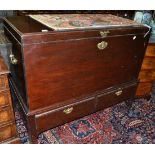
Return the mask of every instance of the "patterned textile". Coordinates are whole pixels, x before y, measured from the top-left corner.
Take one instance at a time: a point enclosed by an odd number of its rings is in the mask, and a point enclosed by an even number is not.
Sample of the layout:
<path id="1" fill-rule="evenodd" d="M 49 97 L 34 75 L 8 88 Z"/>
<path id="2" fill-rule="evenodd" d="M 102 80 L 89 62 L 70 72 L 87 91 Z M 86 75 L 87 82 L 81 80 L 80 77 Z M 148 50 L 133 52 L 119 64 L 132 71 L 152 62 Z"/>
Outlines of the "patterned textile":
<path id="1" fill-rule="evenodd" d="M 70 143 L 83 144 L 87 143 L 94 144 L 112 144 L 110 143 L 117 144 L 128 144 L 132 143 L 139 144 L 146 144 L 155 143 L 155 103 L 152 97 L 149 101 L 145 99 L 137 99 L 132 102 L 132 107 L 130 108 L 125 104 L 130 101 L 123 102 L 113 107 L 108 108 L 104 110 L 82 118 L 71 122 L 66 124 L 47 131 L 40 134 L 38 138 L 38 143 L 43 144 L 51 143 L 52 144 L 72 144 Z M 20 137 L 23 143 L 28 143 L 28 135 L 22 119 L 17 108 L 15 113 L 17 126 Z"/>
<path id="2" fill-rule="evenodd" d="M 54 15 L 50 15 L 46 14 L 44 15 L 29 15 L 30 17 L 47 26 L 53 29 L 54 30 L 62 30 L 73 29 L 90 28 L 94 28 L 112 26 L 125 26 L 142 25 L 132 20 L 127 19 L 108 14 L 67 14 L 59 15 L 61 14 Z"/>
<path id="3" fill-rule="evenodd" d="M 4 35 L 4 31 L 2 30 L 0 30 L 0 47 L 3 46 L 5 46 L 10 43 L 10 42 L 6 36 Z"/>

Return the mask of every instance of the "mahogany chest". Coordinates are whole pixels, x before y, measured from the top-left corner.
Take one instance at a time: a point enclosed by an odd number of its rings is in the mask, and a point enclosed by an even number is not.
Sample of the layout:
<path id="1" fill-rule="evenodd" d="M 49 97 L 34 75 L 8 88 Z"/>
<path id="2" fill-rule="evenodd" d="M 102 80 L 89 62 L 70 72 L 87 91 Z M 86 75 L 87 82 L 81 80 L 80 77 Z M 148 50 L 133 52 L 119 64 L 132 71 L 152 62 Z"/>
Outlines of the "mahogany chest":
<path id="1" fill-rule="evenodd" d="M 97 14 L 69 14 L 67 15 L 38 15 L 11 17 L 4 19 L 4 28 L 6 36 L 9 38 L 13 45 L 12 50 L 9 54 L 10 56 L 10 67 L 11 71 L 10 84 L 19 101 L 21 108 L 26 119 L 31 143 L 37 143 L 37 135 L 46 130 L 92 113 L 94 112 L 116 104 L 124 100 L 135 97 L 138 81 L 138 77 L 141 66 L 149 38 L 149 28 L 130 20 L 111 15 Z"/>

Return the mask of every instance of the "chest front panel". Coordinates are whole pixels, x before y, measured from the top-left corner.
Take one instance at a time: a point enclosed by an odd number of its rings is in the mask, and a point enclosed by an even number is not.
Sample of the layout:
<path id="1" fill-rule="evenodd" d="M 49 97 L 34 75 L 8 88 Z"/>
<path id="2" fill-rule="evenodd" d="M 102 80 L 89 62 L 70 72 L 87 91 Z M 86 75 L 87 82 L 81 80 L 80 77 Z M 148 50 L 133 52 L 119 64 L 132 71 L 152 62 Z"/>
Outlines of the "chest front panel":
<path id="1" fill-rule="evenodd" d="M 107 88 L 121 83 L 126 82 L 137 79 L 138 74 L 144 54 L 145 49 L 144 46 L 144 40 L 143 35 L 137 35 L 135 40 L 133 35 L 127 35 L 125 36 L 118 36 L 103 38 L 94 38 L 78 39 L 39 44 L 29 45 L 25 45 L 24 48 L 25 66 L 27 81 L 27 85 L 29 100 L 31 102 L 30 109 L 41 108 L 55 103 L 60 102 L 78 97 L 84 96 Z M 99 46 L 99 44 L 105 42 L 106 46 Z M 44 99 L 48 94 L 48 98 Z"/>

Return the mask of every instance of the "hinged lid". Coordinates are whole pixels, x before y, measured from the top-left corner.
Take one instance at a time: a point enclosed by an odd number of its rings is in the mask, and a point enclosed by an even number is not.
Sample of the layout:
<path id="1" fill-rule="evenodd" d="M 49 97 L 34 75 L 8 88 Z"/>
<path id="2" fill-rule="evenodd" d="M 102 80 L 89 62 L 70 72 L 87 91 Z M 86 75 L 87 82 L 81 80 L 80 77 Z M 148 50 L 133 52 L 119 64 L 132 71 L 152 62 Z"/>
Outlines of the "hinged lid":
<path id="1" fill-rule="evenodd" d="M 75 39 L 98 38 L 129 35 L 143 35 L 148 34 L 149 30 L 149 28 L 143 25 L 131 20 L 116 16 L 108 14 L 66 14 L 60 15 L 34 15 L 26 16 L 8 17 L 4 19 L 4 26 L 6 30 L 16 38 L 20 44 L 24 45 L 28 44 L 43 43 L 48 42 L 59 41 Z"/>

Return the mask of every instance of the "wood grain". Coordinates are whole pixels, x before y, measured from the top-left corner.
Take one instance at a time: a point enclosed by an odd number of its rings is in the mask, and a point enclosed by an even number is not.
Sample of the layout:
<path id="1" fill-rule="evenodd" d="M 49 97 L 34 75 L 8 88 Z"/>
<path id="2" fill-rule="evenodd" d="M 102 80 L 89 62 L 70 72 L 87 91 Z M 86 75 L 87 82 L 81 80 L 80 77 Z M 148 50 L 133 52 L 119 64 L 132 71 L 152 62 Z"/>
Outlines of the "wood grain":
<path id="1" fill-rule="evenodd" d="M 17 142 L 17 138 L 19 139 L 17 135 L 15 121 L 13 111 L 11 99 L 10 90 L 9 91 L 8 76 L 9 71 L 8 69 L 4 62 L 4 61 L 2 57 L 0 57 L 0 143 L 7 143 L 15 141 Z"/>
<path id="2" fill-rule="evenodd" d="M 151 82 L 143 82 L 145 83 L 142 82 L 140 83 L 139 84 L 136 92 L 136 96 L 146 96 L 150 95 L 150 94 L 152 87 L 153 83 Z"/>
<path id="3" fill-rule="evenodd" d="M 144 97 L 149 95 L 150 94 L 153 83 L 155 80 L 155 44 L 151 43 L 149 43 L 147 47 L 147 48 L 144 59 L 142 65 L 141 70 L 139 74 L 139 78 L 140 82 L 138 88 L 136 92 L 136 96 L 141 96 L 141 97 L 143 96 Z"/>
<path id="4" fill-rule="evenodd" d="M 1 91 L 0 94 L 0 108 L 3 107 L 10 105 L 11 103 L 10 93 L 9 90 L 4 90 L 6 91 Z"/>
<path id="5" fill-rule="evenodd" d="M 143 61 L 142 68 L 140 69 L 145 70 L 151 70 L 149 69 L 153 70 L 154 69 L 155 71 L 155 57 L 148 57 L 146 55 Z"/>
<path id="6" fill-rule="evenodd" d="M 0 109 L 0 125 L 5 123 L 9 121 L 12 121 L 14 118 L 12 109 L 9 107 L 5 107 L 7 108 Z"/>
<path id="7" fill-rule="evenodd" d="M 155 45 L 153 44 L 149 44 L 149 46 L 147 48 L 146 55 L 145 56 L 151 57 L 155 57 Z"/>
<path id="8" fill-rule="evenodd" d="M 19 137 L 14 137 L 10 138 L 2 142 L 0 142 L 0 144 L 22 144 L 22 143 Z"/>
<path id="9" fill-rule="evenodd" d="M 9 88 L 8 83 L 7 74 L 3 74 L 5 75 L 0 75 L 0 91 L 3 90 L 8 89 Z"/>
<path id="10" fill-rule="evenodd" d="M 155 71 L 153 70 L 143 70 L 141 71 L 140 72 L 139 76 L 140 82 L 151 82 L 155 80 Z"/>
<path id="11" fill-rule="evenodd" d="M 11 123 L 9 124 L 4 126 L 0 128 L 0 142 L 1 142 L 12 137 L 16 137 L 17 133 L 16 132 L 16 128 L 15 123 Z"/>

